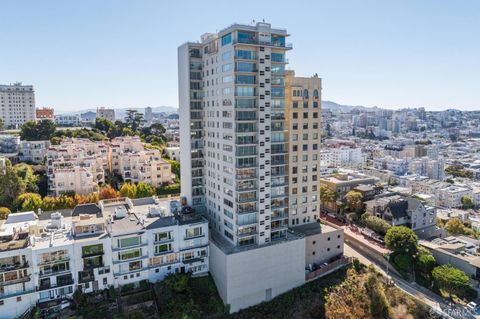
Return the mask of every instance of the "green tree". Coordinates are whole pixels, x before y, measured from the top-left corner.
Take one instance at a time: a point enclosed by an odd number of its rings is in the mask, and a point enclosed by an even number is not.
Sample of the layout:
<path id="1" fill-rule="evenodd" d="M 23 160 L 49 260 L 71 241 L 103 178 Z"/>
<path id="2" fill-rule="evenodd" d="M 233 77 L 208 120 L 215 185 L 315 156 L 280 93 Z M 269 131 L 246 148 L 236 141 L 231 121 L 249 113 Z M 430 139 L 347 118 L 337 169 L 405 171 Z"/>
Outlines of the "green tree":
<path id="1" fill-rule="evenodd" d="M 460 220 L 461 219 L 456 218 L 452 218 L 448 220 L 444 228 L 452 235 L 464 234 L 464 226 Z"/>
<path id="2" fill-rule="evenodd" d="M 35 212 L 40 208 L 42 207 L 42 199 L 40 195 L 35 193 L 24 193 L 20 195 L 19 195 L 17 199 L 17 202 L 22 211 L 35 211 Z"/>
<path id="3" fill-rule="evenodd" d="M 443 291 L 447 293 L 449 296 L 463 294 L 465 290 L 470 287 L 469 282 L 469 278 L 467 274 L 461 270 L 455 268 L 450 265 L 445 264 L 434 268 L 432 272 L 433 281 L 438 288 Z"/>
<path id="4" fill-rule="evenodd" d="M 416 262 L 416 268 L 419 272 L 423 274 L 423 275 L 430 276 L 436 264 L 436 260 L 435 260 L 434 256 L 428 253 L 422 253 L 417 257 Z"/>
<path id="5" fill-rule="evenodd" d="M 170 160 L 164 159 L 166 161 L 171 164 L 171 171 L 175 176 L 175 178 L 178 182 L 180 179 L 180 164 L 179 162 L 174 160 Z"/>
<path id="6" fill-rule="evenodd" d="M 417 248 L 418 238 L 413 230 L 404 226 L 394 226 L 389 229 L 385 235 L 385 239 L 386 247 L 392 250 L 397 253 L 413 255 L 417 252 Z"/>
<path id="7" fill-rule="evenodd" d="M 461 202 L 463 206 L 464 209 L 471 209 L 475 207 L 475 203 L 474 205 L 472 198 L 468 196 L 465 196 L 461 198 Z"/>
<path id="8" fill-rule="evenodd" d="M 113 138 L 122 136 L 123 131 L 124 127 L 124 123 L 122 121 L 118 120 L 116 120 L 112 128 L 108 131 L 108 134 L 107 134 L 110 139 L 114 139 Z"/>
<path id="9" fill-rule="evenodd" d="M 132 109 L 129 109 L 125 112 L 127 112 L 125 119 L 125 123 L 127 127 L 131 129 L 134 132 L 136 132 L 144 122 L 143 115 L 142 113 L 136 110 Z"/>
<path id="10" fill-rule="evenodd" d="M 19 163 L 12 167 L 17 175 L 20 179 L 22 189 L 25 189 L 26 192 L 36 193 L 40 192 L 37 184 L 38 180 L 38 176 L 34 174 L 34 172 L 32 166 L 25 163 Z"/>
<path id="11" fill-rule="evenodd" d="M 124 183 L 120 189 L 120 195 L 123 197 L 136 198 L 137 194 L 137 187 L 135 184 L 129 183 Z"/>
<path id="12" fill-rule="evenodd" d="M 156 194 L 156 192 L 155 188 L 150 185 L 143 182 L 139 182 L 136 189 L 136 198 L 150 197 Z"/>
<path id="13" fill-rule="evenodd" d="M 0 174 L 0 207 L 7 207 L 11 209 L 14 208 L 15 199 L 22 193 L 25 192 L 25 185 L 12 167 L 11 162 L 8 160 L 6 160 L 5 174 Z"/>
<path id="14" fill-rule="evenodd" d="M 112 128 L 113 130 L 114 125 L 112 122 L 104 118 L 97 118 L 95 119 L 94 128 L 95 128 L 105 133 L 108 133 Z"/>
<path id="15" fill-rule="evenodd" d="M 389 223 L 382 219 L 376 216 L 374 216 L 368 213 L 364 213 L 361 218 L 362 222 L 369 228 L 380 234 L 385 235 L 387 232 L 391 227 Z"/>
<path id="16" fill-rule="evenodd" d="M 20 135 L 22 140 L 26 140 L 30 141 L 35 140 L 50 140 L 55 132 L 56 126 L 54 122 L 50 120 L 45 120 L 38 121 L 29 121 L 22 125 Z"/>
<path id="17" fill-rule="evenodd" d="M 337 197 L 337 193 L 326 186 L 324 185 L 320 185 L 320 198 L 321 204 L 323 207 L 324 203 L 333 203 L 336 201 Z"/>
<path id="18" fill-rule="evenodd" d="M 9 208 L 5 207 L 0 207 L 0 220 L 4 220 L 7 219 L 8 215 L 12 212 L 11 211 Z"/>
<path id="19" fill-rule="evenodd" d="M 363 196 L 361 192 L 350 190 L 345 196 L 346 201 L 348 206 L 350 210 L 355 211 L 357 211 L 362 208 L 363 201 L 362 203 Z"/>

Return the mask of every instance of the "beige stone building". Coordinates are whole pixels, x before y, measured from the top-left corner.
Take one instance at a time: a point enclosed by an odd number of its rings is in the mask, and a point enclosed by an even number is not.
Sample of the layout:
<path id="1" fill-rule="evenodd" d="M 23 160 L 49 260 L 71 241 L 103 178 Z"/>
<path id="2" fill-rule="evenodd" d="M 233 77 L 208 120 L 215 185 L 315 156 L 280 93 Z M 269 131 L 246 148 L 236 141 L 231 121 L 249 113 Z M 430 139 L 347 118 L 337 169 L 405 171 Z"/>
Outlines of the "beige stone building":
<path id="1" fill-rule="evenodd" d="M 124 181 L 133 183 L 144 182 L 155 187 L 173 182 L 174 177 L 171 171 L 171 165 L 161 158 L 161 154 L 159 150 L 145 150 L 142 142 L 139 137 L 122 137 L 113 139 L 111 145 L 111 163 L 112 171 L 122 176 Z"/>
<path id="2" fill-rule="evenodd" d="M 285 181 L 289 186 L 289 208 L 285 208 L 285 215 L 290 211 L 289 222 L 290 226 L 294 226 L 312 222 L 319 218 L 320 204 L 319 176 L 320 160 L 320 146 L 321 130 L 320 126 L 321 102 L 321 80 L 317 75 L 310 77 L 295 77 L 294 71 L 287 71 L 285 79 L 286 113 L 286 128 L 289 132 L 289 150 L 284 150 L 289 153 L 289 180 Z M 272 154 L 276 146 L 272 144 Z"/>
<path id="3" fill-rule="evenodd" d="M 109 146 L 102 142 L 93 142 L 87 139 L 81 139 L 71 138 L 65 140 L 59 145 L 53 145 L 49 147 L 47 154 L 47 175 L 49 179 L 49 190 L 52 194 L 57 195 L 68 192 L 74 192 L 78 194 L 87 194 L 96 191 L 99 184 L 105 183 L 105 177 L 108 173 L 109 169 Z"/>

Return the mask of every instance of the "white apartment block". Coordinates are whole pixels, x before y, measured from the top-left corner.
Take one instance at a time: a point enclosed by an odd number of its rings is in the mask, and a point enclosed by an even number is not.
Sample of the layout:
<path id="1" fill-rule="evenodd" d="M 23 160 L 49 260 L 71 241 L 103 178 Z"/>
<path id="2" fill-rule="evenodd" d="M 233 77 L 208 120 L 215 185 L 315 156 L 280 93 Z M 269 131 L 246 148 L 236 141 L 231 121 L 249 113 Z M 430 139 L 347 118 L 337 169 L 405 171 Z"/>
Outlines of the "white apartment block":
<path id="1" fill-rule="evenodd" d="M 323 149 L 320 151 L 321 165 L 324 167 L 341 167 L 360 168 L 364 166 L 366 162 L 366 154 L 362 153 L 361 148 L 352 147 L 344 146 L 338 147 L 331 147 Z"/>
<path id="2" fill-rule="evenodd" d="M 408 161 L 409 169 L 408 167 L 409 172 L 413 174 L 417 174 L 421 176 L 426 176 L 431 179 L 438 180 L 443 180 L 445 177 L 445 173 L 444 168 L 445 164 L 443 158 L 433 159 L 428 158 L 430 157 L 423 157 L 419 158 L 415 158 Z"/>
<path id="3" fill-rule="evenodd" d="M 462 207 L 461 199 L 466 196 L 473 199 L 473 194 L 471 188 L 463 187 L 455 185 L 451 185 L 449 186 L 438 190 L 438 199 L 437 204 L 442 207 L 453 208 Z"/>
<path id="4" fill-rule="evenodd" d="M 22 85 L 22 83 L 15 83 L 12 85 L 0 85 L 0 119 L 3 121 L 5 128 L 18 128 L 28 121 L 34 121 L 36 117 L 35 104 L 35 95 L 33 86 L 29 85 Z"/>
<path id="5" fill-rule="evenodd" d="M 47 153 L 50 146 L 50 141 L 46 140 L 47 141 L 24 141 L 20 141 L 18 157 L 20 162 L 42 163 L 46 159 Z"/>
<path id="6" fill-rule="evenodd" d="M 171 146 L 173 147 L 166 147 L 165 150 L 166 155 L 172 160 L 178 161 L 179 163 L 180 159 L 180 147 L 176 146 Z"/>
<path id="7" fill-rule="evenodd" d="M 287 112 L 272 113 L 272 118 L 277 117 L 281 119 L 286 115 L 286 128 L 289 132 L 289 145 L 282 144 L 278 145 L 272 144 L 272 154 L 284 154 L 289 160 L 289 176 L 272 178 L 272 185 L 289 185 L 289 198 L 272 199 L 272 219 L 278 220 L 278 222 L 292 226 L 313 222 L 319 219 L 320 209 L 319 169 L 321 165 L 321 159 L 319 155 L 321 132 L 320 124 L 321 104 L 321 80 L 318 76 L 306 77 L 295 77 L 294 71 L 287 71 L 285 79 L 286 89 L 286 104 Z M 282 219 L 287 216 L 287 220 Z"/>
<path id="8" fill-rule="evenodd" d="M 210 256 L 210 270 L 222 299 L 233 312 L 270 299 L 304 283 L 306 255 L 313 254 L 306 242 L 306 237 L 321 233 L 318 223 L 311 223 L 317 229 L 307 234 L 289 230 L 290 192 L 295 192 L 290 186 L 289 169 L 289 133 L 295 123 L 299 126 L 296 156 L 298 166 L 296 176 L 302 197 L 297 189 L 298 203 L 303 207 L 310 207 L 318 191 L 314 187 L 314 169 L 320 170 L 319 146 L 320 120 L 320 103 L 321 83 L 319 78 L 290 78 L 298 87 L 289 89 L 285 67 L 287 62 L 286 53 L 292 46 L 286 43 L 288 32 L 284 29 L 272 28 L 269 23 L 264 22 L 251 25 L 234 24 L 214 34 L 202 34 L 200 42 L 188 42 L 178 48 L 181 183 L 181 191 L 185 201 L 197 211 L 208 217 L 211 231 Z M 288 114 L 293 113 L 293 101 L 293 91 L 300 115 L 293 123 L 287 122 Z M 307 214 L 313 222 L 314 212 L 310 209 Z M 344 251 L 342 246 L 336 250 L 340 255 Z M 302 154 L 308 154 L 304 166 Z M 303 202 L 303 194 L 308 196 L 307 202 Z M 301 142 L 305 133 L 306 141 Z M 304 89 L 308 94 L 304 98 Z M 303 119 L 304 111 L 308 115 Z"/>
<path id="9" fill-rule="evenodd" d="M 102 107 L 96 109 L 96 118 L 102 118 L 107 120 L 111 122 L 115 122 L 115 110 L 113 109 Z"/>
<path id="10" fill-rule="evenodd" d="M 163 279 L 167 273 L 189 272 L 196 274 L 203 274 L 209 271 L 208 223 L 205 219 L 187 210 L 181 213 L 178 201 L 162 201 L 155 198 L 147 198 L 135 200 L 124 198 L 112 200 L 102 201 L 98 204 L 79 205 L 67 216 L 63 216 L 59 213 L 45 213 L 48 217 L 39 219 L 33 212 L 11 214 L 0 226 L 0 318 L 13 318 L 22 314 L 33 306 L 48 302 L 48 307 L 60 307 L 65 297 L 70 297 L 77 288 L 87 293 L 146 280 L 153 282 Z"/>
<path id="11" fill-rule="evenodd" d="M 19 136 L 4 134 L 6 135 L 0 135 L 0 154 L 5 157 L 8 158 L 14 162 L 15 162 L 18 155 L 18 153 L 20 145 L 20 138 Z"/>
<path id="12" fill-rule="evenodd" d="M 144 182 L 153 186 L 157 187 L 163 184 L 168 184 L 172 182 L 174 178 L 171 171 L 171 165 L 161 158 L 161 154 L 159 150 L 154 149 L 150 150 L 145 150 L 139 137 L 123 137 L 113 139 L 110 146 L 111 150 L 111 161 L 112 171 L 122 176 L 124 182 L 128 182 L 135 183 Z"/>
<path id="13" fill-rule="evenodd" d="M 59 114 L 61 115 L 55 115 L 54 117 L 56 125 L 63 127 L 77 127 L 81 125 L 81 120 L 80 115 L 65 115 Z"/>

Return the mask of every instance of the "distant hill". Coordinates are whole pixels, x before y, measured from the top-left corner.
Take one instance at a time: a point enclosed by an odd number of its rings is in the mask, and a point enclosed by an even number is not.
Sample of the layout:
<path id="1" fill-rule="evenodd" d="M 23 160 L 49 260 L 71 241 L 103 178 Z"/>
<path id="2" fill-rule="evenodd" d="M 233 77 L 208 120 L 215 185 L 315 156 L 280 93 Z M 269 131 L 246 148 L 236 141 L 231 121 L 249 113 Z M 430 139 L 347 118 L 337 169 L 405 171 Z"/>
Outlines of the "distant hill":
<path id="1" fill-rule="evenodd" d="M 145 111 L 145 107 L 140 108 L 138 107 L 131 107 L 127 108 L 114 108 L 115 110 L 115 115 L 116 119 L 123 119 L 126 115 L 126 111 L 129 109 L 134 109 L 139 111 L 142 113 L 146 112 Z M 156 107 L 152 107 L 152 111 L 155 113 L 159 113 L 163 112 L 169 114 L 174 113 L 178 113 L 178 108 L 173 107 L 169 106 L 160 106 Z M 59 112 L 59 114 L 69 115 L 80 114 L 88 112 L 96 112 L 96 108 L 90 108 L 88 109 L 83 109 L 78 111 L 68 112 Z"/>
<path id="2" fill-rule="evenodd" d="M 355 106 L 349 105 L 344 105 L 340 104 L 330 101 L 322 101 L 322 108 L 324 109 L 328 109 L 333 111 L 337 110 L 338 111 L 347 112 L 352 110 L 353 109 L 368 110 L 373 111 L 379 109 L 376 107 L 367 107 L 359 105 Z"/>

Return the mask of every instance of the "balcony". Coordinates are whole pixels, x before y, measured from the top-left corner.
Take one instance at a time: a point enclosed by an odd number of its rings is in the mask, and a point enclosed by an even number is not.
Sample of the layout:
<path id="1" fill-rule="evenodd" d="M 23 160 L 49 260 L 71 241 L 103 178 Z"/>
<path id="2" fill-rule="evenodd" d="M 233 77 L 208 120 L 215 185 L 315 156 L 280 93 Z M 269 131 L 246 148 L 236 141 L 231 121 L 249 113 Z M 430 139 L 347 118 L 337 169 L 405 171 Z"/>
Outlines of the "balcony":
<path id="1" fill-rule="evenodd" d="M 123 259 L 123 260 L 121 259 L 113 260 L 113 264 L 118 264 L 128 262 L 139 261 L 143 259 L 147 259 L 148 257 L 148 255 L 141 255 L 143 256 L 133 257 L 135 258 Z"/>
<path id="2" fill-rule="evenodd" d="M 37 291 L 40 291 L 55 288 L 61 287 L 74 284 L 73 278 L 68 278 L 70 279 L 58 281 L 56 284 L 46 283 L 40 284 L 40 286 L 37 286 Z"/>
<path id="3" fill-rule="evenodd" d="M 17 278 L 16 279 L 0 281 L 0 287 L 9 286 L 7 285 L 12 285 L 20 283 L 24 283 L 29 281 L 31 280 L 30 276 L 31 276 L 30 274 L 23 277 Z"/>
<path id="4" fill-rule="evenodd" d="M 256 229 L 250 229 L 252 230 L 244 231 L 237 231 L 237 236 L 241 238 L 255 235 L 258 233 Z"/>
<path id="5" fill-rule="evenodd" d="M 15 270 L 17 270 L 30 267 L 28 261 L 24 262 L 19 262 L 8 264 L 4 264 L 0 266 L 0 272 L 5 272 Z"/>
<path id="6" fill-rule="evenodd" d="M 39 277 L 46 277 L 53 276 L 70 273 L 72 271 L 69 269 L 62 269 L 64 270 L 60 270 L 52 271 L 54 270 L 44 271 L 40 271 L 39 273 Z"/>
<path id="7" fill-rule="evenodd" d="M 246 39 L 234 39 L 232 42 L 233 45 L 252 45 L 270 47 L 280 48 L 284 48 L 290 51 L 293 47 L 294 46 L 290 43 L 276 42 L 271 42 L 261 41 L 255 38 L 250 38 Z"/>
<path id="8" fill-rule="evenodd" d="M 94 274 L 92 270 L 85 270 L 87 271 L 79 272 L 79 283 L 82 283 L 91 282 L 95 280 L 95 278 Z"/>
<path id="9" fill-rule="evenodd" d="M 190 237 L 185 236 L 184 239 L 185 240 L 189 240 L 196 239 L 200 238 L 205 237 L 205 234 L 199 234 L 201 235 L 189 236 Z"/>
<path id="10" fill-rule="evenodd" d="M 173 253 L 175 251 L 172 249 L 170 249 L 168 250 L 156 252 L 154 252 L 154 256 L 160 256 Z"/>
<path id="11" fill-rule="evenodd" d="M 256 194 L 255 196 L 250 196 L 238 197 L 237 200 L 238 204 L 239 203 L 256 202 L 257 200 Z"/>
<path id="12" fill-rule="evenodd" d="M 35 289 L 28 289 L 26 290 L 22 290 L 12 291 L 8 292 L 0 293 L 0 299 L 4 299 L 13 297 L 18 296 L 35 292 Z"/>

